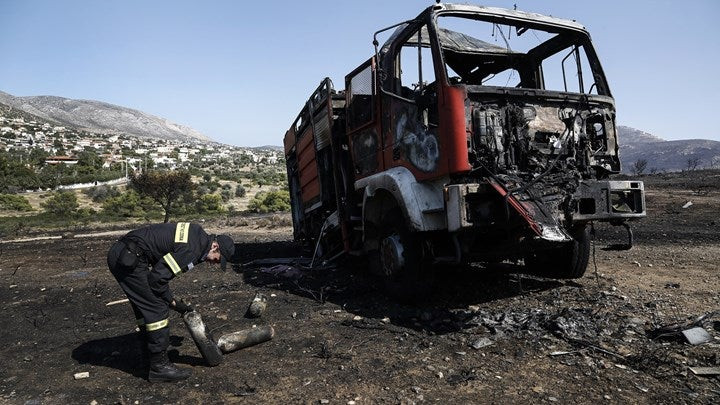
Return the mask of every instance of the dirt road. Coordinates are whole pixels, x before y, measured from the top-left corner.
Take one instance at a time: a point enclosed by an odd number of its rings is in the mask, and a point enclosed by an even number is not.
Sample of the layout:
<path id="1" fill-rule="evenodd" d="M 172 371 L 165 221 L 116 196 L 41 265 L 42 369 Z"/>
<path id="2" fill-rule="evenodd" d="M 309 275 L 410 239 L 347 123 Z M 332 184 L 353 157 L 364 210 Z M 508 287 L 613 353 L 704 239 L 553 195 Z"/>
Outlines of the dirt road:
<path id="1" fill-rule="evenodd" d="M 608 251 L 601 249 L 623 233 L 599 226 L 594 259 L 584 279 L 561 281 L 518 275 L 523 267 L 511 264 L 492 267 L 442 268 L 438 292 L 419 307 L 397 304 L 383 297 L 369 278 L 345 265 L 309 270 L 281 266 L 220 268 L 202 265 L 171 283 L 175 295 L 194 303 L 215 335 L 268 323 L 277 331 L 273 341 L 224 356 L 224 364 L 207 368 L 177 314 L 171 317 L 172 360 L 194 370 L 186 383 L 152 385 L 145 380 L 134 330 L 134 320 L 128 304 L 105 305 L 124 297 L 105 266 L 105 253 L 117 236 L 108 234 L 90 238 L 65 238 L 0 244 L 0 302 L 5 320 L 0 337 L 0 354 L 5 361 L 0 371 L 1 402 L 25 404 L 106 403 L 483 403 L 592 402 L 615 403 L 720 403 L 720 378 L 694 375 L 690 366 L 720 367 L 720 314 L 708 316 L 699 323 L 714 339 L 696 347 L 675 338 L 653 339 L 647 334 L 666 324 L 691 324 L 696 318 L 720 309 L 720 187 L 701 188 L 683 179 L 657 177 L 648 182 L 649 218 L 635 225 L 636 247 L 630 251 Z M 214 222 L 205 225 L 211 231 L 229 231 L 240 244 L 244 263 L 256 258 L 297 256 L 301 251 L 291 241 L 290 228 L 255 228 L 253 223 Z M 268 296 L 268 309 L 261 319 L 249 320 L 242 316 L 257 290 Z M 89 378 L 73 379 L 79 372 L 89 372 Z M 681 208 L 689 200 L 693 206 Z"/>

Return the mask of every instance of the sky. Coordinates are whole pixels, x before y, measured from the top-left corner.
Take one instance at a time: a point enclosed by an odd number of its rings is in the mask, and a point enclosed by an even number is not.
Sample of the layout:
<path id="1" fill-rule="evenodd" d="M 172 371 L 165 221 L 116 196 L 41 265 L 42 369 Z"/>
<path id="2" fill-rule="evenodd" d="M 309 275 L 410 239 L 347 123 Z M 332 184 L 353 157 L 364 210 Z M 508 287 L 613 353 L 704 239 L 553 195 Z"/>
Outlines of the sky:
<path id="1" fill-rule="evenodd" d="M 337 90 L 344 87 L 344 76 L 373 55 L 372 36 L 376 30 L 416 16 L 434 0 L 335 0 L 241 1 L 133 0 L 111 1 L 73 0 L 0 0 L 0 90 L 16 96 L 50 95 L 102 101 L 144 111 L 193 128 L 219 142 L 240 146 L 281 145 L 285 133 L 309 96 L 324 77 L 331 77 Z M 631 0 L 580 1 L 576 0 L 487 0 L 479 4 L 530 11 L 575 20 L 588 27 L 616 101 L 618 124 L 640 129 L 669 140 L 697 138 L 720 140 L 717 118 L 720 105 L 720 0 L 663 1 Z"/>

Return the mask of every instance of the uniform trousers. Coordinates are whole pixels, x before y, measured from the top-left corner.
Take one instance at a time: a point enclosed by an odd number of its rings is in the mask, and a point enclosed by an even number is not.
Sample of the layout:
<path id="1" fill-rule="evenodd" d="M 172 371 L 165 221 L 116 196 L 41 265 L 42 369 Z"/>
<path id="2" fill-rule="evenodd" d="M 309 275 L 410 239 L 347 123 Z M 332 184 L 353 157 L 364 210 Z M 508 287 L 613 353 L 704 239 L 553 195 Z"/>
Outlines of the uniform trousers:
<path id="1" fill-rule="evenodd" d="M 141 332 L 145 331 L 148 349 L 151 354 L 165 351 L 169 344 L 169 329 L 168 324 L 169 304 L 153 293 L 148 281 L 149 267 L 147 259 L 144 255 L 139 257 L 136 265 L 132 268 L 125 267 L 120 262 L 119 258 L 127 247 L 122 241 L 117 241 L 108 252 L 107 260 L 109 269 L 127 296 L 131 305 Z"/>

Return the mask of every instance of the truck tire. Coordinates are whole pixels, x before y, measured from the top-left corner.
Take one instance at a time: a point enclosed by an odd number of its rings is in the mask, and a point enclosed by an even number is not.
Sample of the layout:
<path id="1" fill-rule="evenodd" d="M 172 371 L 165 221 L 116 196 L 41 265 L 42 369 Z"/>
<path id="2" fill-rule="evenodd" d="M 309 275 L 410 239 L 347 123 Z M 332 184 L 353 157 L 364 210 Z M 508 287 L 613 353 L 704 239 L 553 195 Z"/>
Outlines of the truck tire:
<path id="1" fill-rule="evenodd" d="M 407 228 L 402 212 L 398 209 L 393 209 L 386 214 L 382 223 L 383 229 L 380 230 L 379 249 L 369 258 L 376 269 L 375 273 L 380 275 L 380 282 L 385 293 L 397 301 L 415 303 L 425 298 L 431 293 L 434 286 L 434 274 L 421 240 L 418 236 Z"/>
<path id="2" fill-rule="evenodd" d="M 575 279 L 580 278 L 585 274 L 589 260 L 590 252 L 590 231 L 588 226 L 581 226 L 572 231 L 572 235 L 574 240 L 565 244 L 561 247 L 529 254 L 525 258 L 525 263 L 530 273 L 545 277 L 559 279 Z"/>

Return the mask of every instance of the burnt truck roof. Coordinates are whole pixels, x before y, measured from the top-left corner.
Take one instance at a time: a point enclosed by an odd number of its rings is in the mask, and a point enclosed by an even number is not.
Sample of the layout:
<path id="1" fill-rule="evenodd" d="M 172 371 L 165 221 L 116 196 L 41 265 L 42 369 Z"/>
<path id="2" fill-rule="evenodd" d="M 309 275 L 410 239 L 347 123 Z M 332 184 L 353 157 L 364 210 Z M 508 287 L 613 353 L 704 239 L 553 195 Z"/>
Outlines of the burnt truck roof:
<path id="1" fill-rule="evenodd" d="M 533 26 L 543 26 L 547 28 L 553 27 L 581 31 L 587 33 L 586 28 L 582 25 L 573 20 L 563 19 L 536 13 L 494 7 L 460 4 L 452 4 L 440 3 L 429 7 L 418 16 L 420 17 L 425 13 L 434 14 L 442 14 L 455 12 L 473 14 L 487 17 L 491 20 L 511 20 L 517 22 L 523 22 Z"/>
<path id="2" fill-rule="evenodd" d="M 537 29 L 548 32 L 557 33 L 571 31 L 590 38 L 589 33 L 584 26 L 574 21 L 530 12 L 493 7 L 459 4 L 449 4 L 439 3 L 423 10 L 416 18 L 397 25 L 398 27 L 385 42 L 381 49 L 381 53 L 385 53 L 397 37 L 406 28 L 408 24 L 414 21 L 425 21 L 436 15 L 459 16 L 506 25 L 521 26 L 530 29 Z M 464 34 L 440 28 L 438 35 L 443 39 L 443 43 L 459 51 L 464 49 L 477 51 L 482 50 L 495 53 L 513 53 L 510 50 L 496 46 Z M 422 28 L 423 46 L 429 46 L 427 26 Z M 409 39 L 410 42 L 417 43 L 416 39 Z"/>

